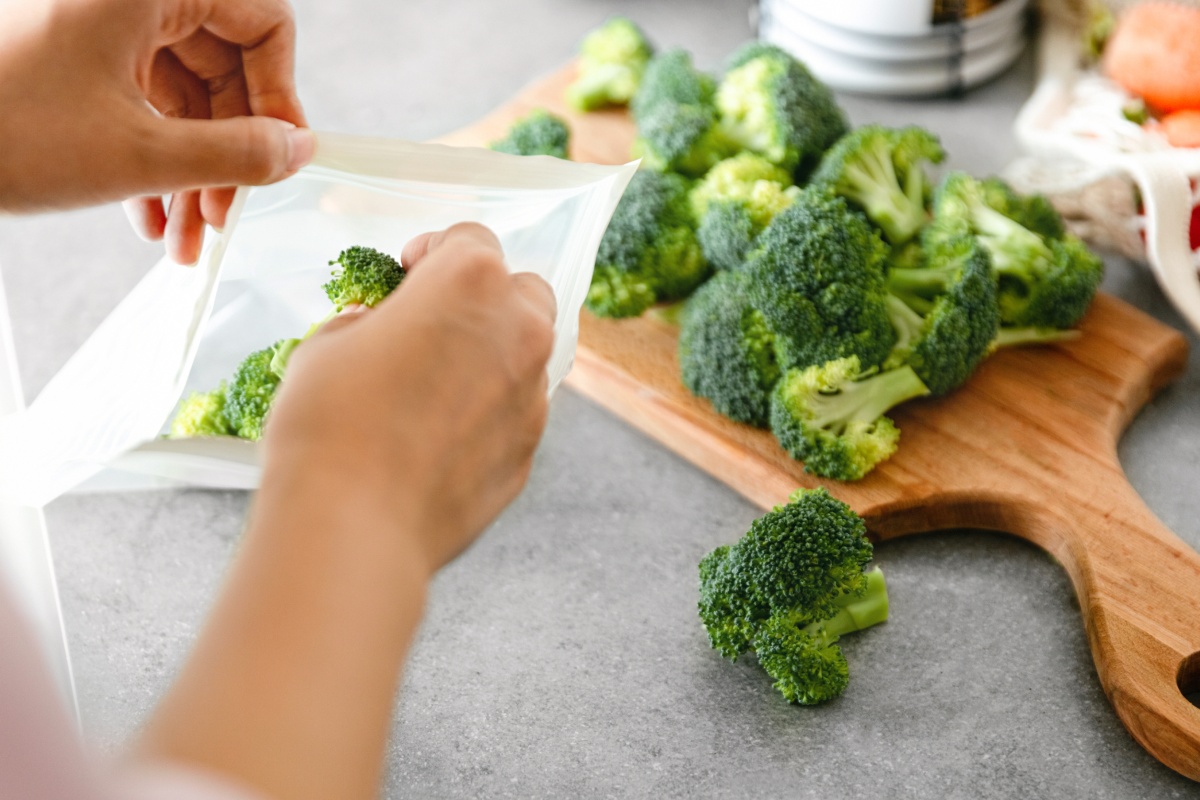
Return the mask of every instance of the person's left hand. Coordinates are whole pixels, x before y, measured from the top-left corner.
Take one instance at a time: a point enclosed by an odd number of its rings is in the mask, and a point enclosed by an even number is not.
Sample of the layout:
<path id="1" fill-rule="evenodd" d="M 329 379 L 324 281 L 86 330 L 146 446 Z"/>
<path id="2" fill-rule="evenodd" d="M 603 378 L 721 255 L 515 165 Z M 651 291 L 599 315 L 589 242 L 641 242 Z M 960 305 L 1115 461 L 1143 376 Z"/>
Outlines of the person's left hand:
<path id="1" fill-rule="evenodd" d="M 316 147 L 293 86 L 294 21 L 287 0 L 22 0 L 0 8 L 0 211 L 25 211 L 79 206 L 130 197 L 125 205 L 135 229 L 148 240 L 166 238 L 168 254 L 183 264 L 198 259 L 205 223 L 223 227 L 235 186 L 266 184 L 288 176 L 310 160 Z M 162 199 L 173 192 L 168 211 Z"/>

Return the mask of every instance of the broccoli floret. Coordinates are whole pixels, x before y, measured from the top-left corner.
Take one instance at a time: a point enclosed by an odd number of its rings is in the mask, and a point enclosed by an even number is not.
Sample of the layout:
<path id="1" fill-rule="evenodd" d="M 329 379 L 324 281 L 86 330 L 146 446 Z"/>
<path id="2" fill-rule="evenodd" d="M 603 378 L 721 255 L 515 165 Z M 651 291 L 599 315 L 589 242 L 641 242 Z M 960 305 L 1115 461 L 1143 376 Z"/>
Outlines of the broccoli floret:
<path id="1" fill-rule="evenodd" d="M 690 54 L 677 48 L 657 56 L 649 63 L 642 85 L 630 106 L 638 130 L 633 153 L 642 157 L 647 168 L 663 171 L 673 171 L 692 176 L 702 175 L 717 163 L 735 152 L 735 146 L 724 138 L 716 123 L 717 116 L 714 104 L 715 83 L 711 77 L 694 68 Z"/>
<path id="2" fill-rule="evenodd" d="M 1068 328 L 1078 322 L 1088 307 L 1103 276 L 1103 262 L 1075 237 L 1068 234 L 1058 239 L 1044 237 L 990 206 L 983 185 L 964 173 L 950 173 L 939 188 L 934 201 L 935 218 L 930 236 L 946 239 L 954 238 L 966 230 L 976 235 L 990 254 L 993 267 L 999 279 L 999 299 L 1002 323 L 1010 326 Z M 1039 227 L 1048 225 L 1043 219 Z"/>
<path id="3" fill-rule="evenodd" d="M 1039 194 L 1019 195 L 1004 181 L 994 176 L 980 181 L 987 205 L 1046 239 L 1063 239 L 1067 233 L 1061 216 L 1047 198 Z"/>
<path id="4" fill-rule="evenodd" d="M 761 427 L 768 425 L 770 392 L 781 375 L 775 356 L 775 337 L 767 327 L 763 315 L 750 305 L 747 274 L 743 272 L 723 272 L 708 282 L 691 299 L 684 310 L 679 341 L 679 357 L 683 383 L 691 392 L 710 401 L 716 411 L 733 420 Z"/>
<path id="5" fill-rule="evenodd" d="M 778 47 L 752 42 L 735 53 L 717 91 L 716 104 L 724 137 L 735 142 L 742 148 L 758 153 L 800 177 L 805 177 L 827 149 L 849 129 L 846 118 L 826 86 L 814 78 L 803 64 Z"/>
<path id="6" fill-rule="evenodd" d="M 823 489 L 795 491 L 787 505 L 779 506 L 753 523 L 749 531 L 734 545 L 718 547 L 700 562 L 699 614 L 714 649 L 731 660 L 752 650 L 787 701 L 810 706 L 836 697 L 846 689 L 849 675 L 846 661 L 836 643 L 841 636 L 885 621 L 888 615 L 887 587 L 880 569 L 863 572 L 873 553 L 861 518 Z"/>
<path id="7" fill-rule="evenodd" d="M 986 252 L 971 235 L 936 246 L 927 254 L 925 266 L 917 268 L 893 268 L 888 274 L 888 285 L 893 294 L 889 302 L 889 310 L 897 335 L 897 343 L 885 366 L 891 369 L 906 363 L 911 366 L 933 395 L 943 395 L 965 382 L 988 352 L 999 326 L 999 310 L 996 284 Z"/>
<path id="8" fill-rule="evenodd" d="M 599 246 L 591 288 L 586 302 L 589 309 L 601 316 L 636 316 L 655 301 L 674 300 L 688 295 L 706 279 L 709 269 L 696 239 L 687 200 L 688 184 L 681 176 L 641 170 L 634 177 L 617 207 Z"/>
<path id="9" fill-rule="evenodd" d="M 381 301 L 399 285 L 405 276 L 405 271 L 399 262 L 390 256 L 372 248 L 361 246 L 354 246 L 341 252 L 335 261 L 328 262 L 335 267 L 332 279 L 322 287 L 339 312 L 349 305 L 363 305 L 372 307 Z"/>
<path id="10" fill-rule="evenodd" d="M 183 400 L 171 424 L 168 436 L 174 438 L 209 437 L 233 434 L 225 412 L 226 396 L 226 386 L 223 381 L 216 390 L 209 392 L 193 392 Z"/>
<path id="11" fill-rule="evenodd" d="M 790 206 L 778 214 L 757 239 L 757 249 L 750 255 L 746 268 L 752 275 L 751 291 L 754 303 L 777 336 L 777 355 L 782 368 L 806 367 L 854 355 L 866 369 L 881 365 L 895 343 L 895 334 L 887 314 L 883 268 L 888 250 L 879 235 L 860 215 L 849 210 L 843 199 L 814 189 L 804 189 Z"/>
<path id="12" fill-rule="evenodd" d="M 624 17 L 613 17 L 585 37 L 580 47 L 578 79 L 566 90 L 566 101 L 577 110 L 589 111 L 610 105 L 624 105 L 629 103 L 637 91 L 647 64 L 653 53 L 653 48 L 636 24 Z"/>
<path id="13" fill-rule="evenodd" d="M 778 383 L 771 397 L 771 428 L 781 445 L 796 459 L 803 460 L 806 471 L 825 477 L 843 480 L 858 480 L 896 451 L 900 432 L 884 413 L 904 401 L 929 394 L 929 390 L 909 365 L 864 376 L 857 357 L 850 357 L 803 369 L 789 370 Z"/>
<path id="14" fill-rule="evenodd" d="M 542 109 L 535 109 L 512 125 L 505 137 L 492 143 L 489 148 L 495 151 L 524 156 L 546 155 L 564 159 L 568 158 L 569 128 L 563 119 Z"/>
<path id="15" fill-rule="evenodd" d="M 225 403 L 225 412 L 231 431 L 239 437 L 251 440 L 259 440 L 262 436 L 266 417 L 281 379 L 271 369 L 272 361 L 281 342 L 273 346 L 252 353 L 240 364 L 226 390 Z"/>
<path id="16" fill-rule="evenodd" d="M 912 239 L 927 222 L 926 201 L 931 189 L 923 167 L 924 162 L 940 163 L 945 154 L 935 135 L 917 127 L 892 129 L 871 125 L 856 129 L 839 139 L 824 156 L 811 181 L 813 185 L 823 186 L 844 197 L 863 210 L 869 219 L 882 229 L 889 243 L 900 245 Z"/>
<path id="17" fill-rule="evenodd" d="M 716 164 L 691 192 L 692 213 L 699 224 L 697 235 L 706 258 L 717 270 L 733 270 L 742 268 L 756 238 L 775 216 L 793 202 L 800 190 L 792 185 L 789 174 L 754 153 L 743 153 Z"/>

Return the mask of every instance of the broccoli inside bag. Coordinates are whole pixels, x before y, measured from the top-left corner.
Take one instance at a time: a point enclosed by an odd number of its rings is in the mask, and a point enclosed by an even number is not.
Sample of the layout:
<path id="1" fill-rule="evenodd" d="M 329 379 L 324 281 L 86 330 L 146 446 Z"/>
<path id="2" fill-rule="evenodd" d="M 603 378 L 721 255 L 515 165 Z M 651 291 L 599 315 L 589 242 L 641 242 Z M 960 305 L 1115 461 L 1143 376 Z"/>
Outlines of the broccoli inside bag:
<path id="1" fill-rule="evenodd" d="M 553 286 L 559 309 L 554 350 L 548 368 L 552 391 L 571 368 L 578 335 L 578 315 L 587 291 L 598 246 L 613 210 L 636 167 L 580 164 L 547 157 L 518 157 L 477 149 L 322 134 L 315 164 L 273 186 L 240 189 L 223 233 L 209 236 L 198 266 L 188 270 L 164 260 L 155 266 L 52 380 L 26 412 L 0 420 L 0 498 L 39 506 L 74 488 L 103 490 L 185 485 L 252 489 L 258 481 L 258 444 L 233 438 L 163 439 L 180 397 L 195 390 L 208 391 L 230 377 L 243 357 L 282 338 L 300 336 L 332 309 L 321 287 L 331 276 L 329 262 L 348 246 L 366 245 L 398 257 L 404 244 L 414 235 L 468 220 L 487 225 L 499 235 L 510 270 L 537 272 Z"/>

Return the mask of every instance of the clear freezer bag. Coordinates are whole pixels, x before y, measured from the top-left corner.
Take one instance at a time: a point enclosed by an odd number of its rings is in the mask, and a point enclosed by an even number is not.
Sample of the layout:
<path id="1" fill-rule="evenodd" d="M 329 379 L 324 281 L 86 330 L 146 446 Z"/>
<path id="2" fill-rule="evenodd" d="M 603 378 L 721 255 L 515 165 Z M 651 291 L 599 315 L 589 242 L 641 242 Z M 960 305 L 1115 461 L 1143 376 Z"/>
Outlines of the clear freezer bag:
<path id="1" fill-rule="evenodd" d="M 553 352 L 548 368 L 552 390 L 570 370 L 578 336 L 578 316 L 590 282 L 596 251 L 613 210 L 636 167 L 580 164 L 547 157 L 518 157 L 482 150 L 322 133 L 314 165 L 273 186 L 239 189 L 224 232 L 209 236 L 198 265 L 189 269 L 162 259 L 87 340 L 26 411 L 0 420 L 0 499 L 39 506 L 74 488 L 121 489 L 185 485 L 252 489 L 258 481 L 258 444 L 231 438 L 175 440 L 161 438 L 181 396 L 194 390 L 210 390 L 229 377 L 246 354 L 286 337 L 299 336 L 331 310 L 321 286 L 331 274 L 328 262 L 349 245 L 366 245 L 397 256 L 411 236 L 467 220 L 487 225 L 500 237 L 510 269 L 538 273 L 552 285 L 559 307 Z"/>

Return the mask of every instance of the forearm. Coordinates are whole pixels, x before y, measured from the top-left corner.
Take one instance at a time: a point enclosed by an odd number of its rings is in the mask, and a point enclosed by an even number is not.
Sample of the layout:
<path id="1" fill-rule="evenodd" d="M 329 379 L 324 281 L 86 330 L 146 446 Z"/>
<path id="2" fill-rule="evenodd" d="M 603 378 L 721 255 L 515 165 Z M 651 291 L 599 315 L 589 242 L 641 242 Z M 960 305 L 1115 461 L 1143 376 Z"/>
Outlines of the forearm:
<path id="1" fill-rule="evenodd" d="M 150 722 L 139 748 L 140 754 L 195 764 L 233 777 L 278 799 L 374 797 L 401 667 L 422 613 L 428 570 L 411 534 L 334 476 L 315 475 L 294 463 L 267 472 L 253 510 L 243 544 L 212 616 L 180 678 Z"/>

